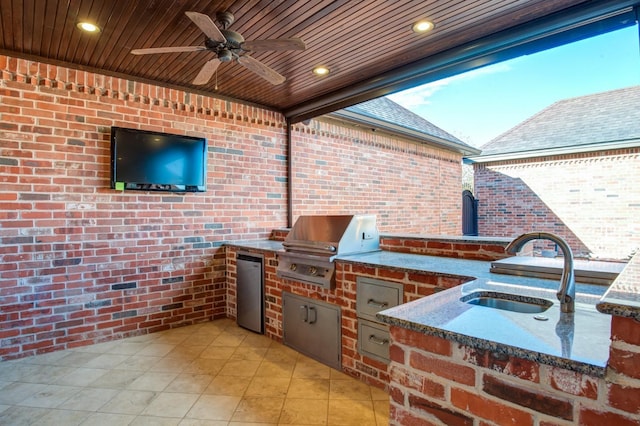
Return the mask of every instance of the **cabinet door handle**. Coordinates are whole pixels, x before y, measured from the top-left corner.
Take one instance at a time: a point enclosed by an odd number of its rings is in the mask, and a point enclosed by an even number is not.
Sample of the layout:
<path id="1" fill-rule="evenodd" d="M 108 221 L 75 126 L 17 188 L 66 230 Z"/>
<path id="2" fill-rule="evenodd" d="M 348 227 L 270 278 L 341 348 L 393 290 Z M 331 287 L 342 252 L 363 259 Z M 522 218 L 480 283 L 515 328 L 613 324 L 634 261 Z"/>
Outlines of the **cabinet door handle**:
<path id="1" fill-rule="evenodd" d="M 317 319 L 317 311 L 315 307 L 311 306 L 309 307 L 309 311 L 313 314 L 309 316 L 310 318 L 308 322 L 309 324 L 313 324 L 316 323 Z"/>
<path id="2" fill-rule="evenodd" d="M 388 303 L 386 302 L 381 302 L 377 301 L 374 299 L 368 299 L 367 304 L 373 306 L 380 308 L 384 308 L 388 306 Z"/>
<path id="3" fill-rule="evenodd" d="M 308 306 L 306 305 L 301 305 L 300 308 L 301 318 L 303 322 L 307 323 L 309 319 L 308 310 Z"/>
<path id="4" fill-rule="evenodd" d="M 370 335 L 369 337 L 369 341 L 375 344 L 383 346 L 389 344 L 389 340 L 387 339 L 383 339 L 379 338 L 374 335 Z"/>

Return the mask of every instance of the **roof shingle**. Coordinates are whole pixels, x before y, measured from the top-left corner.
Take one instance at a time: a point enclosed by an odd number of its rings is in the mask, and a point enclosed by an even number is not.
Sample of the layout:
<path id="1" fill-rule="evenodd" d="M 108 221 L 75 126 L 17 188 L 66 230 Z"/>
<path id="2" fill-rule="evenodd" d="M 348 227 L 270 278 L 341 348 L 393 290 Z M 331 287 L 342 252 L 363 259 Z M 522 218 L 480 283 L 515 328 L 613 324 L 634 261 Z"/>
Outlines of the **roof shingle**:
<path id="1" fill-rule="evenodd" d="M 554 103 L 481 147 L 482 153 L 480 157 L 484 156 L 558 148 L 577 147 L 602 143 L 619 142 L 640 139 L 640 85 L 626 88 L 562 100 Z"/>

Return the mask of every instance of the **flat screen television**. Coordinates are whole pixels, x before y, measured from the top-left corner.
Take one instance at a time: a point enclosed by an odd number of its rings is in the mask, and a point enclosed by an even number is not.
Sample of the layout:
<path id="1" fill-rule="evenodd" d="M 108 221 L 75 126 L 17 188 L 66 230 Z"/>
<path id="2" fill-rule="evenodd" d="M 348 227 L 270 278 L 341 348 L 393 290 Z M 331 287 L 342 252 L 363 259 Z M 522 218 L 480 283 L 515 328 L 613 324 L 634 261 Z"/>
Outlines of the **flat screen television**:
<path id="1" fill-rule="evenodd" d="M 126 189 L 152 191 L 187 192 L 206 192 L 207 164 L 207 142 L 204 138 L 162 133 L 118 127 L 113 126 L 111 130 L 111 188 L 122 190 Z"/>

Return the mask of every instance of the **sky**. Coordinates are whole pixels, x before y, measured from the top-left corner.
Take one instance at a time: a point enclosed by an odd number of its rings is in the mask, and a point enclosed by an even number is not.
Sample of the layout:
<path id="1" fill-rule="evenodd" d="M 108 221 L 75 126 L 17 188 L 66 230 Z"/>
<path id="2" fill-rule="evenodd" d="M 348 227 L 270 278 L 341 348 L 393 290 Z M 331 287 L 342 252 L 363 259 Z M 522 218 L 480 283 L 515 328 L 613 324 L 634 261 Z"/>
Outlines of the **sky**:
<path id="1" fill-rule="evenodd" d="M 622 88 L 640 84 L 640 48 L 638 44 L 638 26 L 633 26 L 545 51 L 499 63 L 390 95 L 389 98 L 467 143 L 479 147 L 545 108 L 559 100 Z"/>

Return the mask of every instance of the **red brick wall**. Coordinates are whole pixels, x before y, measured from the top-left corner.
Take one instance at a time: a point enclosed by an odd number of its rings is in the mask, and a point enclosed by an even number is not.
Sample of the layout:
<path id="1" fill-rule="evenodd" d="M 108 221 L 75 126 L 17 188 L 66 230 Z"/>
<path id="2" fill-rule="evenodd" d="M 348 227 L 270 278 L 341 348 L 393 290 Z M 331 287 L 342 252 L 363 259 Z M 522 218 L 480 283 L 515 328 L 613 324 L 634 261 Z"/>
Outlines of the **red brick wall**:
<path id="1" fill-rule="evenodd" d="M 284 118 L 275 112 L 167 88 L 35 62 L 0 56 L 0 291 L 0 358 L 12 358 L 182 325 L 226 315 L 225 256 L 218 247 L 225 240 L 267 238 L 272 229 L 287 226 L 287 156 Z M 294 132 L 295 156 L 296 214 L 337 213 L 336 205 L 348 212 L 377 213 L 384 230 L 389 222 L 401 224 L 408 233 L 415 226 L 423 232 L 446 232 L 459 229 L 459 156 L 391 138 L 374 136 L 321 119 L 313 121 L 310 127 L 299 124 Z M 186 195 L 133 191 L 121 192 L 109 189 L 110 129 L 111 125 L 207 137 L 209 143 L 208 192 Z M 336 192 L 338 182 L 356 182 L 357 204 L 347 205 L 349 185 Z M 331 165 L 332 178 L 311 173 L 309 168 L 327 171 L 323 161 Z M 415 183 L 424 175 L 443 184 L 439 187 Z M 316 177 L 327 187 L 328 198 L 318 188 L 308 189 Z M 414 192 L 419 185 L 425 194 Z M 384 187 L 384 197 L 377 196 Z"/>
<path id="2" fill-rule="evenodd" d="M 637 425 L 640 420 L 640 383 L 637 375 L 640 356 L 640 338 L 639 329 L 632 319 L 614 317 L 612 325 L 614 342 L 609 363 L 612 367 L 606 379 L 539 364 L 527 360 L 475 349 L 439 338 L 396 327 L 391 327 L 392 340 L 390 369 L 391 383 L 390 388 L 391 406 L 390 425 L 418 425 L 445 424 L 453 426 L 481 424 L 504 425 L 575 425 L 592 426 L 613 425 L 626 426 Z"/>
<path id="3" fill-rule="evenodd" d="M 11 358 L 96 342 L 122 335 L 133 335 L 225 316 L 225 262 L 223 250 L 218 247 L 224 240 L 266 238 L 274 227 L 286 226 L 286 158 L 283 119 L 279 114 L 179 91 L 0 56 L 0 185 L 0 358 Z M 110 132 L 111 125 L 208 137 L 208 192 L 185 195 L 136 191 L 118 192 L 109 188 Z"/>
<path id="4" fill-rule="evenodd" d="M 624 259 L 640 246 L 640 223 L 637 219 L 640 215 L 640 188 L 637 184 L 640 180 L 640 148 L 612 151 L 475 165 L 475 195 L 478 200 L 478 220 L 479 236 L 514 237 L 524 232 L 535 230 L 555 233 L 565 238 L 576 255 L 583 256 L 591 253 L 596 257 L 608 259 Z"/>
<path id="5" fill-rule="evenodd" d="M 412 233 L 450 235 L 461 235 L 461 154 L 435 149 L 420 143 L 399 139 L 382 132 L 375 132 L 334 120 L 312 121 L 308 126 L 297 124 L 293 130 L 294 147 L 293 156 L 296 166 L 296 171 L 293 178 L 294 216 L 314 214 L 333 214 L 376 213 L 379 231 L 387 233 Z"/>

